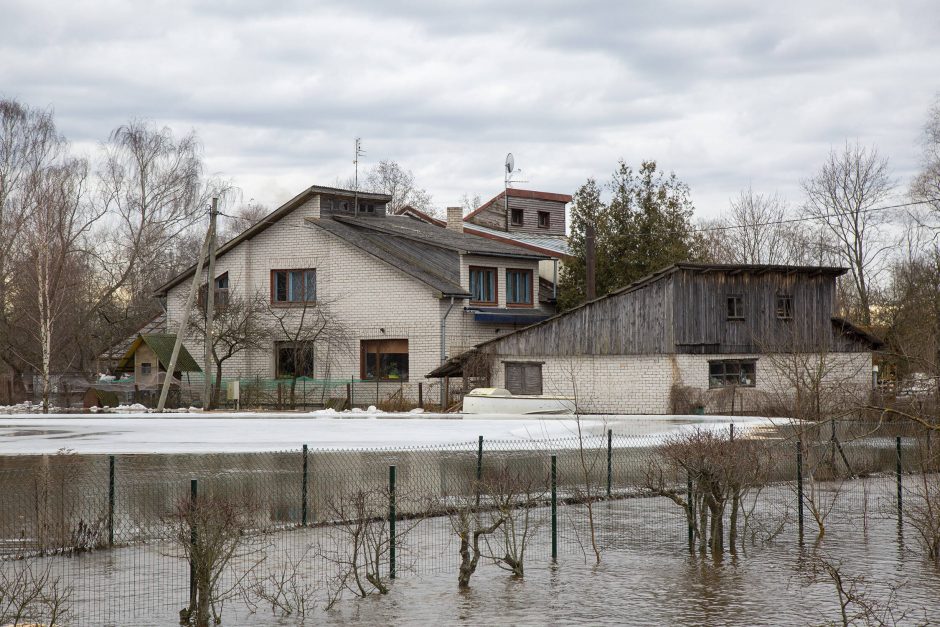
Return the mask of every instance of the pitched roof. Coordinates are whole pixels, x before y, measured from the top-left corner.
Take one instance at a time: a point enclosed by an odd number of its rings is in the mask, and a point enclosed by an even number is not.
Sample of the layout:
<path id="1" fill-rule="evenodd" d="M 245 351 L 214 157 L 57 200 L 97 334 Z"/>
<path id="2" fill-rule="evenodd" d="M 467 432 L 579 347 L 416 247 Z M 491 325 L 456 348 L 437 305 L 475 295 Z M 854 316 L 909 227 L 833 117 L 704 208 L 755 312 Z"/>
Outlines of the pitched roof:
<path id="1" fill-rule="evenodd" d="M 572 202 L 572 195 L 520 189 L 514 188 L 508 188 L 468 214 L 463 220 L 467 221 L 495 203 L 503 200 L 506 194 L 510 197 L 541 200 L 564 203 Z"/>
<path id="2" fill-rule="evenodd" d="M 116 368 L 115 372 L 126 372 L 134 369 L 133 364 L 134 355 L 141 345 L 145 344 L 154 351 L 163 367 L 166 368 L 171 361 L 172 353 L 176 338 L 174 334 L 141 334 L 133 343 Z M 203 372 L 184 345 L 181 345 L 176 365 L 175 371 L 182 372 Z"/>
<path id="3" fill-rule="evenodd" d="M 98 358 L 110 360 L 119 360 L 125 355 L 138 336 L 163 332 L 166 327 L 166 312 L 160 312 L 133 333 L 111 346 L 102 353 Z"/>
<path id="4" fill-rule="evenodd" d="M 243 242 L 259 234 L 289 214 L 312 196 L 319 194 L 324 194 L 336 196 L 353 197 L 357 192 L 345 189 L 314 185 L 306 189 L 282 205 L 255 224 L 244 231 L 218 248 L 216 253 L 217 259 Z M 155 290 L 155 294 L 164 295 L 169 290 L 193 275 L 195 271 L 195 264 Z M 386 194 L 359 191 L 357 196 L 362 199 L 390 202 L 392 197 Z"/>
<path id="5" fill-rule="evenodd" d="M 478 255 L 508 257 L 538 260 L 547 259 L 547 255 L 523 249 L 513 245 L 495 241 L 468 233 L 460 232 L 402 216 L 368 217 L 355 217 L 334 215 L 332 219 L 355 227 L 399 237 L 463 253 Z"/>

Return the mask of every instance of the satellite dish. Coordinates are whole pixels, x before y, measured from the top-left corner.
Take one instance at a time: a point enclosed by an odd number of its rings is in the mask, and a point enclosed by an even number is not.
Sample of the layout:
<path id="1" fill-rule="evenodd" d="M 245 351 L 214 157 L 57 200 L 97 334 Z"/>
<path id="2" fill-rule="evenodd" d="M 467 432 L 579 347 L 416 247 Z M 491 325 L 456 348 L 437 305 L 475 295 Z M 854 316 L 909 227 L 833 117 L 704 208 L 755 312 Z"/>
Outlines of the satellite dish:
<path id="1" fill-rule="evenodd" d="M 506 158 L 505 165 L 507 173 L 511 174 L 514 170 L 514 158 L 512 153 L 508 153 Z"/>

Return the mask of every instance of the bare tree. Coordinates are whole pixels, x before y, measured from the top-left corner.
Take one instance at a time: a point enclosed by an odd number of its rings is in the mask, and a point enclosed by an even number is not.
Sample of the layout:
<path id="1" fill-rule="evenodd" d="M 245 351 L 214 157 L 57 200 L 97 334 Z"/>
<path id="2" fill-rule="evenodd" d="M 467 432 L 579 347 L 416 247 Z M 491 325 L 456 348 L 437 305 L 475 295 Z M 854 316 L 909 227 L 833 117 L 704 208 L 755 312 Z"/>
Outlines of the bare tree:
<path id="1" fill-rule="evenodd" d="M 298 378 L 304 375 L 304 364 L 314 365 L 314 353 L 316 353 L 317 370 L 322 373 L 322 378 L 329 378 L 333 365 L 351 354 L 353 340 L 347 324 L 333 309 L 334 302 L 323 300 L 318 301 L 306 300 L 302 302 L 284 304 L 268 303 L 268 312 L 274 326 L 271 335 L 276 342 L 281 342 L 285 350 L 291 355 L 292 367 L 288 374 L 291 382 L 289 401 L 291 409 L 296 406 L 296 387 Z"/>
<path id="2" fill-rule="evenodd" d="M 219 238 L 221 242 L 229 241 L 249 228 L 262 221 L 270 212 L 268 207 L 251 199 L 247 204 L 243 204 L 236 208 L 231 216 L 226 216 L 228 219 L 220 233 Z"/>
<path id="3" fill-rule="evenodd" d="M 911 194 L 915 200 L 921 200 L 929 203 L 934 212 L 940 212 L 940 98 L 938 98 L 931 107 L 924 129 L 923 144 L 923 160 L 921 173 L 914 179 L 911 188 Z"/>
<path id="4" fill-rule="evenodd" d="M 363 188 L 372 191 L 392 195 L 392 199 L 387 206 L 387 211 L 392 214 L 397 214 L 406 206 L 411 206 L 422 211 L 433 210 L 431 196 L 425 189 L 418 187 L 413 172 L 405 169 L 395 161 L 383 160 L 367 172 L 364 178 L 365 184 Z"/>
<path id="5" fill-rule="evenodd" d="M 246 296 L 226 291 L 225 296 L 221 298 L 221 291 L 217 290 L 216 299 L 217 307 L 213 318 L 212 355 L 215 366 L 215 377 L 211 406 L 217 406 L 220 399 L 222 380 L 222 367 L 225 362 L 239 354 L 252 349 L 266 349 L 270 340 L 271 330 L 267 323 L 268 299 L 260 294 Z M 204 340 L 206 336 L 206 320 L 204 303 L 197 303 L 189 318 L 189 326 L 191 331 Z"/>
<path id="6" fill-rule="evenodd" d="M 756 192 L 749 186 L 730 201 L 728 216 L 715 227 L 716 232 L 721 233 L 722 251 L 726 261 L 731 263 L 754 264 L 779 264 L 788 263 L 791 258 L 790 249 L 794 235 L 790 232 L 796 223 L 785 222 L 789 215 L 785 200 L 776 193 L 768 194 Z"/>
<path id="7" fill-rule="evenodd" d="M 221 606 L 227 600 L 237 595 L 243 587 L 243 583 L 263 559 L 256 548 L 251 546 L 252 538 L 247 534 L 254 512 L 249 504 L 232 497 L 201 495 L 195 499 L 186 498 L 179 501 L 174 515 L 169 522 L 174 530 L 173 541 L 181 556 L 189 562 L 194 577 L 195 593 L 188 606 L 180 611 L 181 623 L 195 627 L 209 627 L 211 619 L 216 625 L 221 623 Z M 239 559 L 249 560 L 249 566 L 238 576 L 223 585 L 223 575 Z"/>
<path id="8" fill-rule="evenodd" d="M 890 175 L 888 159 L 879 155 L 877 149 L 847 142 L 841 150 L 833 149 L 818 172 L 802 183 L 806 199 L 804 209 L 805 215 L 821 222 L 824 228 L 837 240 L 840 258 L 849 266 L 854 294 L 857 300 L 858 319 L 864 324 L 871 324 L 871 310 L 874 285 L 883 262 L 887 246 L 882 239 L 881 227 L 890 219 L 890 213 L 879 208 L 890 196 L 896 184 Z"/>
<path id="9" fill-rule="evenodd" d="M 54 625 L 69 619 L 72 588 L 64 582 L 62 577 L 53 572 L 53 563 L 48 561 L 44 563 L 34 557 L 21 560 L 5 560 L 0 563 L 0 623 L 7 625 L 47 624 Z"/>

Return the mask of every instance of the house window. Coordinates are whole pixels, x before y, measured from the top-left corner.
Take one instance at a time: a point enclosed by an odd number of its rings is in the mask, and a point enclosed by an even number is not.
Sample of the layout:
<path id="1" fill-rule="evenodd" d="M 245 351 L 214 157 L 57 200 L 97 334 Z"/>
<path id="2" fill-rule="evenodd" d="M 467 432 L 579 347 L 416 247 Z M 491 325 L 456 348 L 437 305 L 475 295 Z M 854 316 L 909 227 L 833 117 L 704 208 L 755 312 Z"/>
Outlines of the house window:
<path id="1" fill-rule="evenodd" d="M 307 377 L 312 378 L 314 374 L 314 345 L 309 342 L 277 342 L 275 346 L 276 360 L 276 378 L 292 378 Z"/>
<path id="2" fill-rule="evenodd" d="M 224 308 L 229 302 L 229 276 L 227 271 L 215 279 L 214 302 L 214 306 L 218 308 Z M 197 303 L 200 308 L 204 309 L 206 305 L 206 285 L 202 285 L 200 289 Z"/>
<path id="3" fill-rule="evenodd" d="M 505 375 L 506 389 L 515 395 L 523 394 L 530 395 L 538 395 L 542 394 L 542 364 L 530 362 L 505 362 Z"/>
<path id="4" fill-rule="evenodd" d="M 152 372 L 152 363 L 141 363 L 140 367 L 140 371 L 141 375 L 150 375 Z"/>
<path id="5" fill-rule="evenodd" d="M 786 320 L 791 320 L 793 317 L 793 297 L 789 294 L 778 294 L 776 297 L 776 315 L 777 319 Z"/>
<path id="6" fill-rule="evenodd" d="M 508 306 L 531 306 L 533 298 L 533 270 L 506 269 L 506 301 Z"/>
<path id="7" fill-rule="evenodd" d="M 359 203 L 359 213 L 375 213 L 375 205 L 373 204 Z"/>
<path id="8" fill-rule="evenodd" d="M 722 360 L 709 362 L 709 388 L 718 388 L 734 386 L 755 387 L 756 360 Z"/>
<path id="9" fill-rule="evenodd" d="M 744 300 L 742 295 L 727 295 L 727 320 L 744 320 Z"/>
<path id="10" fill-rule="evenodd" d="M 485 304 L 496 305 L 497 301 L 496 268 L 486 267 L 478 267 L 470 266 L 470 284 L 471 302 L 475 304 Z"/>
<path id="11" fill-rule="evenodd" d="M 316 301 L 316 269 L 302 269 L 298 270 L 271 270 L 271 285 L 272 303 L 311 303 Z"/>
<path id="12" fill-rule="evenodd" d="M 511 209 L 511 217 L 510 221 L 511 225 L 516 226 L 522 226 L 524 222 L 524 213 L 523 209 Z"/>
<path id="13" fill-rule="evenodd" d="M 551 219 L 550 218 L 550 213 L 545 211 L 538 211 L 538 228 L 550 228 Z"/>
<path id="14" fill-rule="evenodd" d="M 396 381 L 408 379 L 409 364 L 408 339 L 384 339 L 382 340 L 361 340 L 361 378 L 365 380 L 391 380 Z"/>

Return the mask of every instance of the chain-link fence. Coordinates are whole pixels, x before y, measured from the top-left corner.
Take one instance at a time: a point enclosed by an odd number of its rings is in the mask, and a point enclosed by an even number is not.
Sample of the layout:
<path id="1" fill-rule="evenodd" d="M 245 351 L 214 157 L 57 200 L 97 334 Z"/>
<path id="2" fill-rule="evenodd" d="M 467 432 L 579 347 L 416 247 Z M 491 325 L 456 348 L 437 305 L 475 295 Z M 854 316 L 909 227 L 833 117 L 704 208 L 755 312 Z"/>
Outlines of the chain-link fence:
<path id="1" fill-rule="evenodd" d="M 632 436 L 615 433 L 552 440 L 478 441 L 444 446 L 391 450 L 298 450 L 273 453 L 194 455 L 75 455 L 13 456 L 0 458 L 0 583 L 29 568 L 69 589 L 68 604 L 75 624 L 165 624 L 199 608 L 197 597 L 210 597 L 205 611 L 229 622 L 262 606 L 293 615 L 327 605 L 341 597 L 381 593 L 392 578 L 433 573 L 463 574 L 475 557 L 511 570 L 565 556 L 592 556 L 597 552 L 687 537 L 691 550 L 724 551 L 794 533 L 816 534 L 837 524 L 862 525 L 875 518 L 893 518 L 913 527 L 940 495 L 936 450 L 930 431 L 903 425 L 842 423 L 738 428 L 691 426 L 670 436 Z"/>

